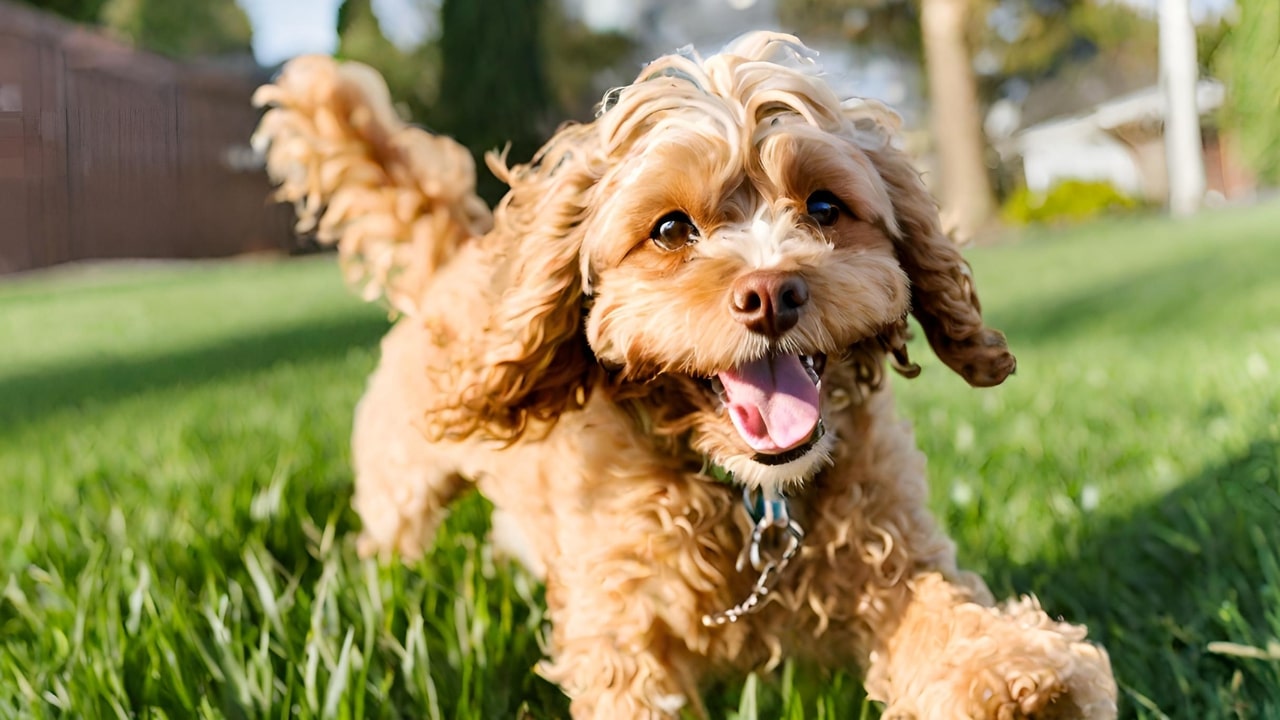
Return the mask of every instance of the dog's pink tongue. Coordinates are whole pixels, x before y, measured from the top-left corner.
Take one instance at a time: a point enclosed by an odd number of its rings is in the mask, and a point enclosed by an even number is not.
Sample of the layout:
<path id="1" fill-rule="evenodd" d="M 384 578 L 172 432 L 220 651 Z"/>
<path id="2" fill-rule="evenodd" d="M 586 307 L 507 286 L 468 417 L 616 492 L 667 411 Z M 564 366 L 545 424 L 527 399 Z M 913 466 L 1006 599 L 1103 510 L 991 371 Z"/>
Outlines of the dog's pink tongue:
<path id="1" fill-rule="evenodd" d="M 758 360 L 731 370 L 722 371 L 717 375 L 725 390 L 730 418 L 744 440 L 757 452 L 777 454 L 799 446 L 811 437 L 820 417 L 818 388 L 810 378 L 797 354 Z"/>

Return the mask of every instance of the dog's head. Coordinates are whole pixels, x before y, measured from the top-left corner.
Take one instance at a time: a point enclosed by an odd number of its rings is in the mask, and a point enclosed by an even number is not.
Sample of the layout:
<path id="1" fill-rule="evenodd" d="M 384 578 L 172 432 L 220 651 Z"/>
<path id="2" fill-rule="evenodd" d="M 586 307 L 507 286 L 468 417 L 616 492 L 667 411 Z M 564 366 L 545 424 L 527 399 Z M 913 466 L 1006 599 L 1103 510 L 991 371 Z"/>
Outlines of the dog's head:
<path id="1" fill-rule="evenodd" d="M 634 84 L 609 94 L 595 123 L 565 128 L 528 164 L 505 173 L 513 189 L 497 212 L 498 227 L 515 233 L 501 282 L 504 286 L 492 328 L 501 342 L 485 352 L 482 372 L 468 394 L 475 419 L 494 428 L 519 429 L 530 419 L 550 419 L 582 402 L 601 371 L 628 380 L 680 375 L 696 406 L 714 407 L 714 420 L 695 423 L 693 444 L 749 484 L 812 476 L 824 461 L 832 440 L 821 436 L 823 366 L 843 361 L 849 348 L 878 340 L 885 350 L 901 352 L 902 322 L 912 311 L 939 357 L 976 387 L 999 384 L 1015 366 L 1000 333 L 984 328 L 967 265 L 939 226 L 937 209 L 904 154 L 890 146 L 897 117 L 875 102 L 839 100 L 817 74 L 806 49 L 790 36 L 757 32 L 708 59 L 678 53 L 653 62 Z"/>

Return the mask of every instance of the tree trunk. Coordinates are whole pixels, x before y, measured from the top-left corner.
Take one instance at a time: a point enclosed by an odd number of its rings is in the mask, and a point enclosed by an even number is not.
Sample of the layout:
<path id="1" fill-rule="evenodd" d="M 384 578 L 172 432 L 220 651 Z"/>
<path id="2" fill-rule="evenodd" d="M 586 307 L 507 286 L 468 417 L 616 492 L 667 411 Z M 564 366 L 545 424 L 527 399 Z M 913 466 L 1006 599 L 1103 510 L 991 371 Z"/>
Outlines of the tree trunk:
<path id="1" fill-rule="evenodd" d="M 969 237 L 990 218 L 995 204 L 984 158 L 984 146 L 976 81 L 965 36 L 966 16 L 972 4 L 969 0 L 921 0 L 921 26 L 926 68 L 928 79 L 933 131 L 940 168 L 940 198 L 945 218 L 961 237 Z"/>

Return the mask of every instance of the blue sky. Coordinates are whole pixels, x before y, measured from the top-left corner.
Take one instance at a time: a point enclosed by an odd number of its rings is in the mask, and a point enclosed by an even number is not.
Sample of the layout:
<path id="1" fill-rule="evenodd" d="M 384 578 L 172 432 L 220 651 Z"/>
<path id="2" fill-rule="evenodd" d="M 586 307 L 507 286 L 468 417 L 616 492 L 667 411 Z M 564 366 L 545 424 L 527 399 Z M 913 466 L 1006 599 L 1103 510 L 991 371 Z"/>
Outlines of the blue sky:
<path id="1" fill-rule="evenodd" d="M 331 53 L 336 46 L 335 19 L 340 0 L 238 0 L 249 16 L 254 28 L 254 50 L 258 60 L 265 65 L 273 65 L 295 55 L 314 52 Z M 374 7 L 381 20 L 384 32 L 397 44 L 412 45 L 427 33 L 430 13 L 422 11 L 424 7 L 435 7 L 437 0 L 373 0 Z M 1234 0 L 1191 0 L 1193 12 L 1197 17 L 1207 13 L 1220 13 L 1233 4 Z M 1153 10 L 1161 0 L 1122 0 L 1128 4 Z"/>

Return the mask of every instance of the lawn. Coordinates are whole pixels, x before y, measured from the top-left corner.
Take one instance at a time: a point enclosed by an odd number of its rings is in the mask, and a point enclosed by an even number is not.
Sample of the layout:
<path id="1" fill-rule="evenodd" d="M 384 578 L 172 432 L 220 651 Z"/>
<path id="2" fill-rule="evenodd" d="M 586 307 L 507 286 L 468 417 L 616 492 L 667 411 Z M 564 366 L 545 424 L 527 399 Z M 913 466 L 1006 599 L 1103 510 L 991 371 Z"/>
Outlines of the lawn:
<path id="1" fill-rule="evenodd" d="M 353 552 L 348 439 L 351 411 L 374 360 L 386 317 L 346 294 L 330 257 L 300 260 L 99 267 L 58 272 L 0 284 L 0 564 L 0 715 L 30 717 L 561 717 L 564 697 L 530 672 L 540 655 L 540 587 L 494 557 L 484 542 L 485 507 L 471 498 L 450 520 L 433 555 L 413 567 L 360 562 Z M 1036 592 L 1051 611 L 1086 623 L 1111 652 L 1128 718 L 1280 718 L 1280 230 L 1280 204 L 1174 221 L 1144 218 L 1028 235 L 1018 242 L 969 252 L 991 324 L 1005 330 L 1019 359 L 1019 373 L 998 390 L 972 391 L 916 344 L 923 377 L 896 381 L 899 402 L 930 458 L 934 507 L 957 540 L 963 563 L 983 573 L 998 593 Z M 713 688 L 708 699 L 718 717 L 823 718 L 874 715 L 852 676 L 787 665 L 779 674 Z"/>

